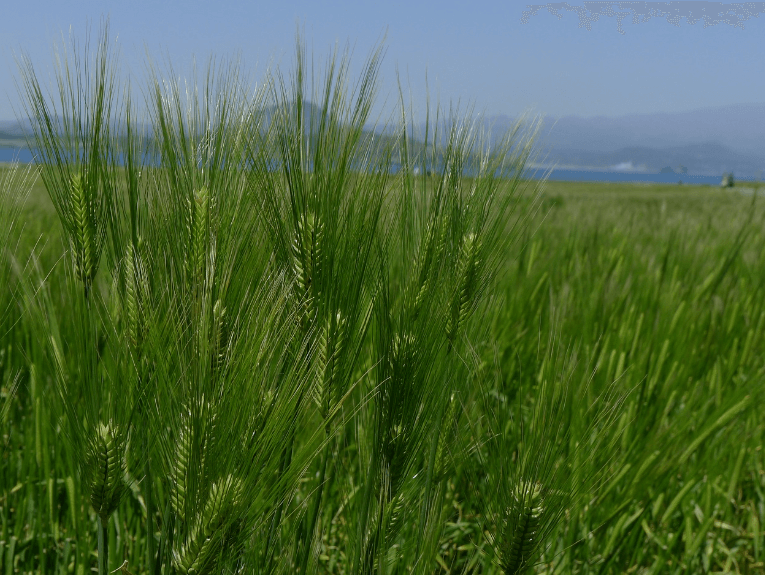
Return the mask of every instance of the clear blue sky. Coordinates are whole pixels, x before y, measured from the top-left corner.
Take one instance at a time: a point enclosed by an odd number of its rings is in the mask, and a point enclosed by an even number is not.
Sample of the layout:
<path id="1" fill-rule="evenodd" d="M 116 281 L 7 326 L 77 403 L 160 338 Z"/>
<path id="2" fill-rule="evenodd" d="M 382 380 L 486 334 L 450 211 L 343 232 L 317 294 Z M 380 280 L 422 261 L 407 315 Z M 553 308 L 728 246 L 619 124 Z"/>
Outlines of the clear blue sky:
<path id="1" fill-rule="evenodd" d="M 42 74 L 51 68 L 53 45 L 71 30 L 82 39 L 88 20 L 96 33 L 102 16 L 110 17 L 112 37 L 118 37 L 125 69 L 140 77 L 144 72 L 145 49 L 158 61 L 168 56 L 178 71 L 187 70 L 192 60 L 241 55 L 245 67 L 256 78 L 270 65 L 288 70 L 293 60 L 296 28 L 302 28 L 309 51 L 321 62 L 335 43 L 352 45 L 356 71 L 372 47 L 386 34 L 380 98 L 395 100 L 397 68 L 411 90 L 416 108 L 423 107 L 427 74 L 432 100 L 472 102 L 479 112 L 514 115 L 530 110 L 550 116 L 575 115 L 584 116 L 683 111 L 741 103 L 765 103 L 765 3 L 753 3 L 764 12 L 743 22 L 744 30 L 722 22 L 705 28 L 703 20 L 691 25 L 683 18 L 678 28 L 662 17 L 633 25 L 630 16 L 622 21 L 623 34 L 618 31 L 618 18 L 601 16 L 588 31 L 575 12 L 563 10 L 560 20 L 543 8 L 525 24 L 520 21 L 527 4 L 505 0 L 487 2 L 458 0 L 420 1 L 319 1 L 219 0 L 215 2 L 163 0 L 8 1 L 3 8 L 0 28 L 0 120 L 14 118 L 12 105 L 19 106 L 14 79 L 17 75 L 14 53 L 27 51 Z M 671 3 L 632 3 L 693 7 L 697 16 L 721 3 L 733 7 L 734 3 L 675 2 Z M 602 3 L 570 2 L 569 6 L 581 8 Z"/>

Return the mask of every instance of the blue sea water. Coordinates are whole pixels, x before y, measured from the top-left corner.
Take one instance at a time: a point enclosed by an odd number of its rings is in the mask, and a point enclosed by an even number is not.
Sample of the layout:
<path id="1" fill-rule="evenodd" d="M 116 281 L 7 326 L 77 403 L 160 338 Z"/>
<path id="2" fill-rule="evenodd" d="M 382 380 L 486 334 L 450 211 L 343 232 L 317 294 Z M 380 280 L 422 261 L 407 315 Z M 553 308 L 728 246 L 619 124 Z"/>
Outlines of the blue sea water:
<path id="1" fill-rule="evenodd" d="M 720 185 L 723 175 L 715 176 L 702 175 L 631 172 L 599 171 L 574 170 L 570 169 L 555 169 L 548 176 L 547 180 L 582 182 L 588 181 L 597 182 L 634 182 L 657 183 L 676 184 L 680 181 L 684 184 L 709 185 Z M 535 171 L 529 170 L 529 176 L 533 179 L 539 179 L 545 174 L 545 170 L 540 170 Z M 746 180 L 747 178 L 737 178 L 735 180 Z"/>
<path id="2" fill-rule="evenodd" d="M 632 172 L 598 171 L 575 170 L 569 169 L 555 169 L 548 175 L 548 179 L 555 181 L 569 181 L 582 182 L 586 181 L 601 182 L 638 182 L 676 184 L 680 181 L 684 184 L 696 184 L 719 185 L 722 178 L 722 173 L 718 176 L 704 176 L 684 174 L 667 174 Z M 0 163 L 7 163 L 15 161 L 22 163 L 28 163 L 32 161 L 32 152 L 26 148 L 20 148 L 0 147 Z M 545 175 L 546 169 L 527 169 L 527 176 L 532 179 L 540 179 Z M 745 181 L 749 178 L 737 178 L 736 180 Z"/>
<path id="3" fill-rule="evenodd" d="M 32 154 L 30 150 L 26 148 L 22 148 L 0 147 L 0 163 L 9 163 L 15 161 L 22 163 L 28 163 L 32 161 Z"/>

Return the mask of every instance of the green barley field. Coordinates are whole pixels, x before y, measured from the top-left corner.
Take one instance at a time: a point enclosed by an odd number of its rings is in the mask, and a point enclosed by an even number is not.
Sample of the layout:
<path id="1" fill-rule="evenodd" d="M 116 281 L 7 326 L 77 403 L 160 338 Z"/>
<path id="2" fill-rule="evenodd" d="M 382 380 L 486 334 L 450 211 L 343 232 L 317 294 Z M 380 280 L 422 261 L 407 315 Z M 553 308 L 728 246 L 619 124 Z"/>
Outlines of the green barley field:
<path id="1" fill-rule="evenodd" d="M 372 54 L 357 78 L 342 53 L 317 72 L 300 46 L 292 75 L 273 74 L 254 94 L 247 91 L 238 65 L 216 63 L 185 84 L 171 70 L 150 66 L 139 103 L 125 84 L 105 31 L 99 41 L 62 57 L 52 92 L 23 57 L 19 71 L 41 164 L 0 167 L 0 371 L 2 419 L 0 478 L 0 573 L 157 575 L 230 573 L 435 574 L 765 573 L 765 466 L 763 445 L 765 362 L 765 211 L 760 197 L 711 187 L 543 182 L 522 177 L 537 145 L 533 124 L 523 124 L 492 148 L 458 115 L 434 110 L 417 120 L 404 111 L 386 121 L 386 137 L 369 136 L 381 53 Z M 428 133 L 412 133 L 419 120 L 427 120 Z"/>

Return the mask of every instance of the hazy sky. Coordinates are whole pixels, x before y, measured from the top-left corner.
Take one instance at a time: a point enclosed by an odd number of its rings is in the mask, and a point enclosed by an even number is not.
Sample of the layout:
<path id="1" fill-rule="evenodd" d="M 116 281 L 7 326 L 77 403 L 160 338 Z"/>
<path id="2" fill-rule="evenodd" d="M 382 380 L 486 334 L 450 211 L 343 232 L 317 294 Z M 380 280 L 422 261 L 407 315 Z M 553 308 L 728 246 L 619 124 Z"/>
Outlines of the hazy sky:
<path id="1" fill-rule="evenodd" d="M 385 35 L 386 55 L 382 69 L 380 99 L 395 100 L 397 69 L 420 109 L 425 101 L 426 73 L 433 101 L 473 103 L 479 112 L 514 115 L 530 110 L 547 115 L 613 116 L 632 113 L 671 112 L 742 103 L 765 103 L 765 2 L 745 3 L 760 16 L 747 19 L 744 4 L 703 2 L 571 2 L 560 10 L 560 20 L 545 8 L 521 23 L 528 4 L 510 1 L 420 0 L 354 1 L 184 0 L 71 0 L 24 0 L 4 3 L 0 25 L 0 119 L 13 119 L 18 100 L 14 79 L 17 75 L 14 54 L 26 50 L 43 76 L 51 67 L 53 45 L 71 32 L 82 39 L 88 21 L 97 33 L 102 16 L 110 19 L 112 37 L 119 42 L 125 72 L 143 77 L 146 50 L 157 60 L 169 57 L 178 73 L 188 69 L 194 55 L 198 60 L 241 55 L 245 68 L 257 79 L 270 65 L 288 70 L 294 58 L 295 32 L 300 27 L 313 58 L 322 63 L 332 46 L 350 44 L 354 50 L 354 70 L 358 70 L 369 52 Z M 691 25 L 684 17 L 676 27 L 662 16 L 634 24 L 628 7 L 642 14 L 652 7 L 671 13 L 684 10 L 693 18 L 708 17 Z M 584 27 L 593 10 L 617 9 L 629 15 L 620 22 L 616 17 L 603 16 Z M 739 27 L 722 21 L 721 9 L 737 11 Z"/>

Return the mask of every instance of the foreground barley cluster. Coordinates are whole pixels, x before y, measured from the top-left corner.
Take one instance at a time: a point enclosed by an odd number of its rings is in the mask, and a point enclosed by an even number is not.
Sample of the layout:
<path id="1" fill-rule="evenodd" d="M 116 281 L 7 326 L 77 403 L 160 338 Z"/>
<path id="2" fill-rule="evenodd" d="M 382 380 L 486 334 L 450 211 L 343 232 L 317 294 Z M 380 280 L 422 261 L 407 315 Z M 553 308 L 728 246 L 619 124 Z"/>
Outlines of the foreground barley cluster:
<path id="1" fill-rule="evenodd" d="M 95 49 L 62 52 L 53 94 L 46 94 L 28 59 L 20 62 L 41 183 L 20 168 L 2 169 L 0 376 L 4 391 L 0 556 L 6 572 L 171 574 L 256 573 L 557 573 L 763 571 L 762 395 L 765 244 L 759 207 L 706 191 L 693 201 L 681 193 L 621 192 L 619 197 L 537 188 L 521 179 L 534 135 L 520 125 L 493 147 L 460 118 L 429 117 L 423 134 L 403 110 L 382 137 L 369 130 L 380 54 L 372 54 L 359 80 L 350 78 L 347 58 L 332 59 L 319 77 L 308 77 L 301 48 L 291 77 L 273 74 L 253 95 L 236 65 L 209 66 L 202 80 L 170 81 L 153 68 L 138 106 L 104 35 Z"/>

